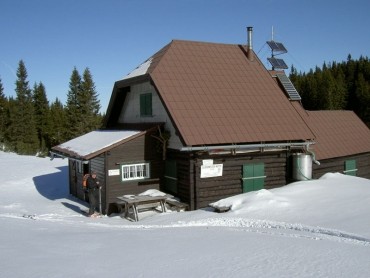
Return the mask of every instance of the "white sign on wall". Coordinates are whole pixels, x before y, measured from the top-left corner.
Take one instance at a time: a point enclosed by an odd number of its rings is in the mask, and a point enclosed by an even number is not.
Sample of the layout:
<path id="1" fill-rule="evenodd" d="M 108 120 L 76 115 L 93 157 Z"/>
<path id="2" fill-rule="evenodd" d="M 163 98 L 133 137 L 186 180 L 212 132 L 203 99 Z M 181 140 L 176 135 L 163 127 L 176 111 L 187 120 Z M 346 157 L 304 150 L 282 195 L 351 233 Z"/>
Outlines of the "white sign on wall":
<path id="1" fill-rule="evenodd" d="M 205 178 L 222 176 L 223 170 L 223 164 L 213 164 L 213 160 L 203 160 L 203 162 L 201 168 L 200 178 Z"/>
<path id="2" fill-rule="evenodd" d="M 108 176 L 119 176 L 120 174 L 120 169 L 111 169 L 113 170 L 108 170 Z"/>

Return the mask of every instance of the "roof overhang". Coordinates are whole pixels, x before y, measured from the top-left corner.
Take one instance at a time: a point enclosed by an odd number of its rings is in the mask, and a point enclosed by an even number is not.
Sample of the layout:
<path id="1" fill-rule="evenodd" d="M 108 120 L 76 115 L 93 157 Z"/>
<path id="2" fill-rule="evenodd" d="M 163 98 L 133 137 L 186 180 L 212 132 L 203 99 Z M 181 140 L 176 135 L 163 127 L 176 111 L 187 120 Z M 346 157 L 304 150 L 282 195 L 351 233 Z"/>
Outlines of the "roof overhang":
<path id="1" fill-rule="evenodd" d="M 273 149 L 296 148 L 304 148 L 308 149 L 310 145 L 315 144 L 315 141 L 305 141 L 303 142 L 288 142 L 266 143 L 243 144 L 218 145 L 204 146 L 191 146 L 181 147 L 181 151 L 185 152 L 198 151 L 202 151 L 227 150 L 231 150 L 235 151 L 242 150 L 252 150 L 269 149 Z"/>
<path id="2" fill-rule="evenodd" d="M 68 158 L 81 161 L 87 161 L 113 148 L 139 137 L 143 135 L 147 132 L 146 130 L 142 131 L 130 130 L 97 130 L 78 137 L 59 145 L 52 148 L 51 153 L 52 156 L 56 156 Z"/>

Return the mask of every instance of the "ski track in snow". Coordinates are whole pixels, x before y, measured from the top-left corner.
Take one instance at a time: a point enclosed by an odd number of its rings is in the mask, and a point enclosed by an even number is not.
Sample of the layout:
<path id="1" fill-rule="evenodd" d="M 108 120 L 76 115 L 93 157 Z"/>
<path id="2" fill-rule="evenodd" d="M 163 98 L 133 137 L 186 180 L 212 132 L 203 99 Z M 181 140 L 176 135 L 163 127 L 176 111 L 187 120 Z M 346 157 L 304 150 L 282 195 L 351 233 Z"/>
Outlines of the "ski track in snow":
<path id="1" fill-rule="evenodd" d="M 198 221 L 180 221 L 166 225 L 143 225 L 139 224 L 125 225 L 119 225 L 112 223 L 104 223 L 104 217 L 97 222 L 88 222 L 83 224 L 100 228 L 121 229 L 164 229 L 177 228 L 200 227 L 216 227 L 233 228 L 237 231 L 243 231 L 269 235 L 296 238 L 302 238 L 312 240 L 328 240 L 346 243 L 366 246 L 370 246 L 370 239 L 354 234 L 334 229 L 330 229 L 326 228 L 309 226 L 298 223 L 289 223 L 264 220 L 259 220 L 239 218 L 229 218 L 225 217 L 217 218 L 210 218 Z M 79 215 L 73 215 L 43 214 L 39 215 L 29 214 L 20 215 L 8 213 L 9 214 L 0 214 L 0 218 L 8 218 L 28 220 L 36 220 L 56 222 L 62 222 L 66 224 L 79 224 L 82 222 L 76 222 L 76 217 L 85 220 L 85 216 Z"/>
<path id="2" fill-rule="evenodd" d="M 239 218 L 209 218 L 201 221 L 180 221 L 176 223 L 167 225 L 122 225 L 114 226 L 102 223 L 88 223 L 91 225 L 103 227 L 130 229 L 153 229 L 176 228 L 199 227 L 218 227 L 233 228 L 244 231 L 270 235 L 275 236 L 279 236 L 299 238 L 304 238 L 314 240 L 329 240 L 366 246 L 370 246 L 370 239 L 354 234 L 344 232 L 338 230 L 319 227 L 314 227 L 301 224 L 295 224 L 263 220 L 258 220 Z M 281 231 L 291 231 L 289 232 L 283 232 Z"/>

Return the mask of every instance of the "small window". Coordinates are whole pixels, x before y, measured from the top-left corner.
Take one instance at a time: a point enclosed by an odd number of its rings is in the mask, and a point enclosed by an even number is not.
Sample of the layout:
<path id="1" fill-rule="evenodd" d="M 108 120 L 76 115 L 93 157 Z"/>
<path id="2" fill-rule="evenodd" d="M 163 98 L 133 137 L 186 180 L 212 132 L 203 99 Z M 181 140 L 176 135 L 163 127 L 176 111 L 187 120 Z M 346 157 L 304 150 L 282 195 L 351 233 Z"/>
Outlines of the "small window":
<path id="1" fill-rule="evenodd" d="M 356 164 L 356 160 L 346 160 L 345 163 L 345 167 L 344 174 L 349 175 L 356 176 L 357 171 Z"/>
<path id="2" fill-rule="evenodd" d="M 152 116 L 152 95 L 151 93 L 147 93 L 145 94 L 141 94 L 140 97 L 140 115 L 143 116 Z"/>
<path id="3" fill-rule="evenodd" d="M 121 165 L 122 181 L 132 180 L 150 178 L 149 163 L 142 163 L 140 164 Z"/>

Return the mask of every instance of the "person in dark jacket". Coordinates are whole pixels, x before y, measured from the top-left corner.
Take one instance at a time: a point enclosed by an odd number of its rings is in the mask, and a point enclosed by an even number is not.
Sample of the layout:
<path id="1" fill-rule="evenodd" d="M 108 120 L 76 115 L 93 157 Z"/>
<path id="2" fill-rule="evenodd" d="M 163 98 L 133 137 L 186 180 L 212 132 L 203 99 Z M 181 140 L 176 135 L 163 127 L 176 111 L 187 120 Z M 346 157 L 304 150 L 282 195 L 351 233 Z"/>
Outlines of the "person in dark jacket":
<path id="1" fill-rule="evenodd" d="M 96 209 L 99 204 L 99 189 L 102 187 L 99 185 L 99 181 L 98 181 L 96 172 L 92 172 L 90 176 L 88 177 L 87 181 L 87 185 L 89 201 L 90 206 L 88 215 L 91 216 L 94 214 L 97 209 Z"/>

